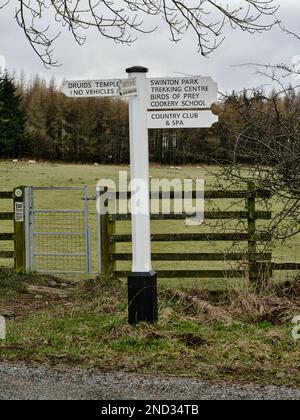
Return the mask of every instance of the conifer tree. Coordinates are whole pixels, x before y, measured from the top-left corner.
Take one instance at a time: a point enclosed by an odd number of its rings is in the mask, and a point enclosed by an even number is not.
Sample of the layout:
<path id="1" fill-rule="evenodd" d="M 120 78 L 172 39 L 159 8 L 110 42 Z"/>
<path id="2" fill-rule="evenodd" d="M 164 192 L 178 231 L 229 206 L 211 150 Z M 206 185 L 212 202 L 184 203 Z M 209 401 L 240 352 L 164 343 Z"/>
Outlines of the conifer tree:
<path id="1" fill-rule="evenodd" d="M 0 80 L 0 154 L 1 158 L 20 157 L 25 151 L 25 113 L 22 106 L 22 100 L 17 92 L 17 88 L 12 79 L 6 72 Z"/>

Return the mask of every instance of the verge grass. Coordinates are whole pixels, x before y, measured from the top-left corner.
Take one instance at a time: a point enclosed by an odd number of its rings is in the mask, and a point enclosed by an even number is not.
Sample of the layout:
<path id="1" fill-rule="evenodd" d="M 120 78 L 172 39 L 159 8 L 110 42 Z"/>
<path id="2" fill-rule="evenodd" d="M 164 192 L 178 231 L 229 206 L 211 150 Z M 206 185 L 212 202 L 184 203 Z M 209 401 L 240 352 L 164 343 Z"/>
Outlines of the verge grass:
<path id="1" fill-rule="evenodd" d="M 186 292 L 161 288 L 159 295 L 159 323 L 152 325 L 142 323 L 135 326 L 128 326 L 127 319 L 126 291 L 122 282 L 111 279 L 94 279 L 79 285 L 67 305 L 57 304 L 42 308 L 18 320 L 8 320 L 7 340 L 0 343 L 0 360 L 13 361 L 24 361 L 30 363 L 63 364 L 110 371 L 117 370 L 132 372 L 178 375 L 201 378 L 215 381 L 224 380 L 293 386 L 300 386 L 299 358 L 300 350 L 300 341 L 294 341 L 291 334 L 292 326 L 290 319 L 299 306 L 299 295 L 291 288 L 290 299 L 280 297 L 279 291 L 260 296 L 248 294 L 243 295 L 221 292 L 200 292 L 199 289 Z M 20 300 L 23 292 L 18 290 Z"/>

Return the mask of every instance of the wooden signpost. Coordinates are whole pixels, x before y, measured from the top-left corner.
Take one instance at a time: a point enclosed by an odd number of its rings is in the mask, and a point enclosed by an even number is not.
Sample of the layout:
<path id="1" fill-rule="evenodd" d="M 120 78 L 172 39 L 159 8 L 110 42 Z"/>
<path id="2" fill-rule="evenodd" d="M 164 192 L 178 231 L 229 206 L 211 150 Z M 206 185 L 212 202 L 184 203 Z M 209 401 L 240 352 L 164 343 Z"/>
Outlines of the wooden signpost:
<path id="1" fill-rule="evenodd" d="M 131 204 L 132 218 L 132 253 L 133 257 L 131 273 L 128 277 L 128 301 L 129 323 L 134 324 L 142 321 L 153 322 L 157 321 L 157 274 L 152 270 L 151 251 L 149 185 L 149 154 L 148 129 L 163 128 L 167 129 L 180 128 L 210 127 L 219 120 L 210 110 L 211 106 L 217 99 L 217 85 L 209 78 L 198 77 L 164 78 L 151 79 L 146 77 L 148 69 L 140 66 L 136 66 L 127 69 L 128 79 L 121 80 L 65 81 L 62 86 L 61 91 L 69 97 L 76 98 L 92 97 L 121 96 L 129 98 L 130 154 L 132 200 Z"/>

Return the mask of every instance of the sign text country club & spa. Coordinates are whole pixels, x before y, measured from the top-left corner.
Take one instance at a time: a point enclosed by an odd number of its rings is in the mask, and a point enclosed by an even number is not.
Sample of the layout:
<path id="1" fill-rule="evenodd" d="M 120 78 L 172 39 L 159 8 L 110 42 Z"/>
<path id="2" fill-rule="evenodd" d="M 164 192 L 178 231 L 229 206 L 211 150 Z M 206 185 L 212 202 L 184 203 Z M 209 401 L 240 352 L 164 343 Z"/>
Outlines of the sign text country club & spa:
<path id="1" fill-rule="evenodd" d="M 211 105 L 217 100 L 217 84 L 208 77 L 198 77 L 164 78 L 152 78 L 146 79 L 146 104 L 148 112 L 147 117 L 147 125 L 149 129 L 169 128 L 208 128 L 218 121 L 218 117 L 213 114 L 210 110 Z M 115 80 L 73 81 L 65 82 L 61 90 L 68 96 L 76 98 L 110 96 L 119 96 L 122 90 L 122 85 L 125 81 L 115 79 Z M 129 89 L 125 89 L 125 97 Z M 133 89 L 131 94 L 135 94 Z"/>
<path id="2" fill-rule="evenodd" d="M 156 129 L 165 128 L 167 129 L 172 128 L 208 128 L 218 121 L 218 117 L 210 111 L 196 111 L 192 110 L 188 111 L 177 111 L 160 111 L 148 112 L 147 119 L 148 128 Z"/>

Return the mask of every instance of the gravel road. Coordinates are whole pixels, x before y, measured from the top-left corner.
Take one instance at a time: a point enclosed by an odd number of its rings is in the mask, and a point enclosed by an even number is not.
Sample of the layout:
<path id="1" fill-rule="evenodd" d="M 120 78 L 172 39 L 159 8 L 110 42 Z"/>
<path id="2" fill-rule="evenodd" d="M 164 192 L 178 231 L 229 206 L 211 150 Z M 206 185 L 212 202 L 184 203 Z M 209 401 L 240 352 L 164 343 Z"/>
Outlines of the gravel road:
<path id="1" fill-rule="evenodd" d="M 300 390 L 275 387 L 262 387 L 253 385 L 221 384 L 213 384 L 194 379 L 130 374 L 124 373 L 111 373 L 91 372 L 83 370 L 58 370 L 42 367 L 27 367 L 23 365 L 14 365 L 0 362 L 0 400 L 123 400 L 151 400 L 155 399 L 162 400 L 186 400 L 190 399 L 199 400 L 300 400 Z"/>

